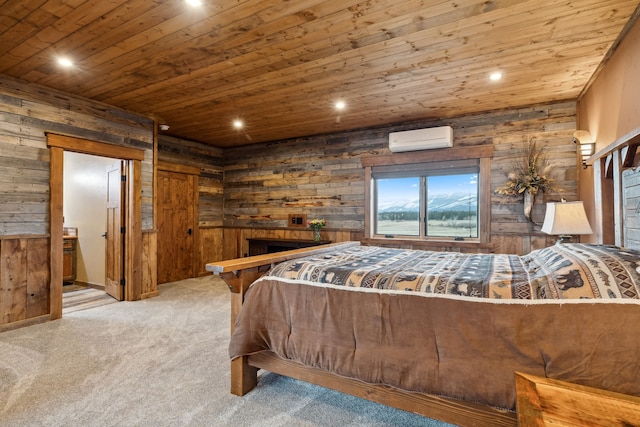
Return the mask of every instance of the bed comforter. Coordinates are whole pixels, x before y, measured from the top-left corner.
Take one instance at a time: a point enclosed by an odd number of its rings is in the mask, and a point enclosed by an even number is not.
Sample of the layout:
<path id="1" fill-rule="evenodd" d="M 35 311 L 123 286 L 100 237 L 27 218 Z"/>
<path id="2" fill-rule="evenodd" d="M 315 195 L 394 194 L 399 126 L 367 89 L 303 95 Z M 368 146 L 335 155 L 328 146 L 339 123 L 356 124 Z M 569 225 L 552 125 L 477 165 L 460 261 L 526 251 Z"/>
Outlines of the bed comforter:
<path id="1" fill-rule="evenodd" d="M 412 269 L 407 264 L 394 273 L 392 268 L 384 272 L 371 264 L 351 265 L 351 273 L 338 269 L 335 258 L 321 267 L 311 267 L 308 259 L 281 264 L 270 273 L 256 282 L 248 291 L 230 343 L 230 357 L 268 351 L 303 364 L 367 382 L 476 402 L 509 409 L 515 409 L 514 370 L 633 395 L 640 395 L 640 371 L 637 360 L 640 349 L 640 336 L 634 328 L 640 323 L 637 282 L 639 254 L 610 247 L 577 245 L 548 248 L 524 257 L 505 256 L 514 270 L 504 270 L 505 263 L 489 256 L 486 267 L 472 268 L 468 257 L 464 269 L 443 269 L 442 264 L 418 278 L 412 274 L 396 279 L 383 278 L 385 274 L 399 277 Z M 292 277 L 293 271 L 313 273 L 306 277 Z M 480 276 L 493 278 L 481 286 Z M 444 272 L 437 279 L 432 277 L 438 268 Z M 334 278 L 335 284 L 319 276 Z M 506 299 L 505 295 L 516 295 L 516 299 Z M 494 284 L 500 292 L 492 292 Z"/>

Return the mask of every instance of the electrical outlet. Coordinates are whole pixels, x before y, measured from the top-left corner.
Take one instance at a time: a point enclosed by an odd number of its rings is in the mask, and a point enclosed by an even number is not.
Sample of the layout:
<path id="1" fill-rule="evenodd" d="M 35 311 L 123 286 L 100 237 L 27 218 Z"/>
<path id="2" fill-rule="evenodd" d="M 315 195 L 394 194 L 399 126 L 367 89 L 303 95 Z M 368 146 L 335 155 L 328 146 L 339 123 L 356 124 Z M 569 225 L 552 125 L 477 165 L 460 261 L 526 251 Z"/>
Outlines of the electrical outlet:
<path id="1" fill-rule="evenodd" d="M 306 215 L 304 214 L 289 214 L 288 219 L 288 226 L 291 227 L 295 227 L 300 228 L 305 227 L 307 226 L 306 219 Z"/>

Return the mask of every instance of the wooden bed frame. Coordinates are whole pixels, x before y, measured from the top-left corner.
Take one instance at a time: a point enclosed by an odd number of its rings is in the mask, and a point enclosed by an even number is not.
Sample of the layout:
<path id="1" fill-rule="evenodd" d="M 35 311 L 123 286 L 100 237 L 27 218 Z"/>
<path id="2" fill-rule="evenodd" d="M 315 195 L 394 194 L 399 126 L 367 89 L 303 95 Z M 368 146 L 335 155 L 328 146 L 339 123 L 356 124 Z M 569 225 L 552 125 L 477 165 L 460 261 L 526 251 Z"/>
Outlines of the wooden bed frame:
<path id="1" fill-rule="evenodd" d="M 421 393 L 409 392 L 386 386 L 369 384 L 358 380 L 342 377 L 327 371 L 305 366 L 294 361 L 283 359 L 271 352 L 263 352 L 258 354 L 236 358 L 231 363 L 231 393 L 240 396 L 250 392 L 257 384 L 257 371 L 261 369 L 314 384 L 435 419 L 459 425 L 496 427 L 517 425 L 516 413 L 510 411 L 493 407 Z M 220 276 L 227 284 L 231 292 L 231 328 L 232 332 L 244 299 L 244 294 L 252 283 L 266 272 L 273 264 L 288 260 L 335 250 L 335 249 L 359 245 L 359 242 L 344 242 L 230 260 L 206 264 L 207 270 Z"/>

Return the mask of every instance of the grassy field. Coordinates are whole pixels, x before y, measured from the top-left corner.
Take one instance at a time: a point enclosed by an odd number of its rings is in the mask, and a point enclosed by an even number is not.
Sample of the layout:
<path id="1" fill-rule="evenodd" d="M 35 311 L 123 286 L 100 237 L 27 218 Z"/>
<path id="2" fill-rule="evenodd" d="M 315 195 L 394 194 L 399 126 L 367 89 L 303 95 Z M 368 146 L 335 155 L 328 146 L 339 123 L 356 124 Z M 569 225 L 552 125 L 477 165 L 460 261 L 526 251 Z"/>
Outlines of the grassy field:
<path id="1" fill-rule="evenodd" d="M 442 221 L 432 220 L 428 222 L 428 235 L 431 237 L 477 237 L 477 225 L 475 221 L 471 221 L 471 225 L 468 221 L 458 221 L 450 220 Z M 419 223 L 416 221 L 378 221 L 378 234 L 402 235 L 419 236 Z"/>

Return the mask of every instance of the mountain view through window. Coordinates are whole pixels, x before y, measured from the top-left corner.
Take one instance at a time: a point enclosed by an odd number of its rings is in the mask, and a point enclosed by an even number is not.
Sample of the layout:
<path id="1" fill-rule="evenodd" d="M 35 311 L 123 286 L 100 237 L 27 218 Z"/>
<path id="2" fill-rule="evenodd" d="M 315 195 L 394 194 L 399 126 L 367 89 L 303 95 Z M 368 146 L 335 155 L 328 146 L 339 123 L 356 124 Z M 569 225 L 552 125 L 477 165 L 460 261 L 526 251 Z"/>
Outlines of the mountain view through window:
<path id="1" fill-rule="evenodd" d="M 419 177 L 385 178 L 376 180 L 376 216 L 375 233 L 381 235 L 395 235 L 464 238 L 478 238 L 478 178 L 476 172 L 451 175 L 435 175 Z M 426 219 L 421 230 L 421 206 Z"/>

